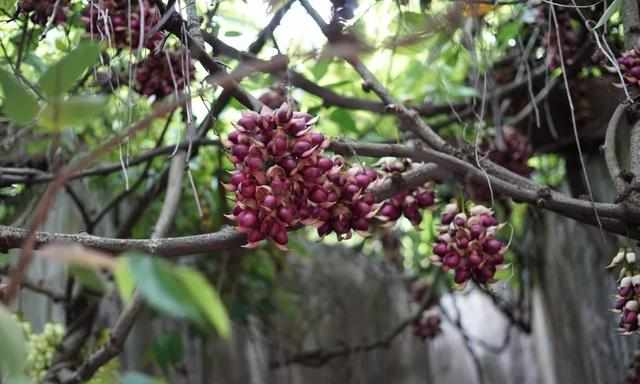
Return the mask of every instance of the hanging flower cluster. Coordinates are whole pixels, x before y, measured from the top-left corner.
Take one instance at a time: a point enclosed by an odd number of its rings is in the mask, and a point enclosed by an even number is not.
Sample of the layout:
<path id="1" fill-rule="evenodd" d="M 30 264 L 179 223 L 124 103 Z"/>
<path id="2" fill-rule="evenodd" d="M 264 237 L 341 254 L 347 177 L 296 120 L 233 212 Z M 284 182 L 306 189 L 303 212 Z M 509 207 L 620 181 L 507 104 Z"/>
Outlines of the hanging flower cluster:
<path id="1" fill-rule="evenodd" d="M 195 67 L 192 62 L 189 55 L 181 50 L 176 51 L 163 51 L 159 53 L 150 55 L 139 63 L 135 75 L 136 80 L 135 89 L 138 93 L 148 96 L 154 95 L 157 99 L 161 99 L 185 88 L 188 83 L 194 79 Z"/>
<path id="2" fill-rule="evenodd" d="M 570 10 L 564 8 L 556 7 L 555 11 L 558 29 L 549 10 L 549 5 L 544 4 L 539 8 L 538 19 L 538 23 L 548 27 L 543 38 L 543 45 L 546 51 L 547 60 L 547 64 L 550 69 L 554 69 L 561 66 L 561 54 L 564 61 L 565 65 L 571 65 L 575 62 L 576 56 L 580 43 L 580 23 L 572 17 Z"/>
<path id="3" fill-rule="evenodd" d="M 308 113 L 294 112 L 286 103 L 274 111 L 265 107 L 261 113 L 245 112 L 235 126 L 235 130 L 229 134 L 227 144 L 236 169 L 226 187 L 236 195 L 236 204 L 231 217 L 236 223 L 239 230 L 247 233 L 249 247 L 264 239 L 270 239 L 283 249 L 288 241 L 287 231 L 300 225 L 314 225 L 321 237 L 335 232 L 340 240 L 349 238 L 353 231 L 367 232 L 375 217 L 386 221 L 398 219 L 399 215 L 389 216 L 389 208 L 380 210 L 389 204 L 397 204 L 411 214 L 412 221 L 419 222 L 419 216 L 413 210 L 434 204 L 433 192 L 421 189 L 414 193 L 421 198 L 419 203 L 414 195 L 406 193 L 394 197 L 395 201 L 376 203 L 374 195 L 367 188 L 380 177 L 374 169 L 361 166 L 349 166 L 341 156 L 330 158 L 323 153 L 329 142 L 321 133 L 312 130 L 316 120 Z"/>
<path id="4" fill-rule="evenodd" d="M 433 206 L 435 203 L 435 193 L 431 183 L 427 183 L 423 186 L 406 191 L 402 191 L 386 201 L 382 206 L 377 217 L 385 221 L 396 221 L 403 215 L 416 226 L 420 224 L 422 217 L 420 210 Z M 383 175 L 388 176 L 408 170 L 411 166 L 411 162 L 405 162 L 397 160 L 391 160 L 384 163 L 383 168 Z"/>
<path id="5" fill-rule="evenodd" d="M 161 32 L 150 33 L 160 20 L 161 14 L 157 6 L 148 0 L 92 0 L 84 10 L 81 18 L 85 25 L 86 31 L 90 34 L 91 38 L 107 42 L 111 46 L 119 48 L 137 48 L 141 45 L 150 49 L 155 48 L 162 40 L 163 36 Z"/>
<path id="6" fill-rule="evenodd" d="M 52 21 L 53 25 L 63 24 L 66 21 L 69 10 L 69 0 L 20 0 L 18 7 L 19 11 L 24 14 L 29 15 L 32 22 L 42 26 L 46 26 L 53 13 L 55 7 L 55 15 Z M 56 3 L 58 4 L 56 9 Z"/>
<path id="7" fill-rule="evenodd" d="M 442 331 L 441 326 L 441 318 L 436 306 L 436 300 L 427 303 L 425 310 L 412 322 L 413 334 L 422 339 L 432 339 L 439 335 Z M 413 302 L 419 305 L 423 305 L 423 300 L 425 300 L 425 296 L 431 288 L 431 285 L 422 280 L 418 280 L 412 284 L 411 289 L 412 298 Z"/>
<path id="8" fill-rule="evenodd" d="M 619 330 L 623 333 L 628 334 L 637 331 L 640 327 L 640 320 L 639 316 L 640 310 L 640 273 L 638 273 L 636 265 L 636 255 L 631 249 L 621 248 L 611 262 L 606 268 L 613 269 L 611 268 L 621 267 L 620 274 L 620 278 L 617 289 L 615 306 L 614 311 L 621 314 L 619 322 Z"/>
<path id="9" fill-rule="evenodd" d="M 442 214 L 438 237 L 433 246 L 433 254 L 432 261 L 442 266 L 445 271 L 454 270 L 454 281 L 458 284 L 462 284 L 470 280 L 483 284 L 491 282 L 498 268 L 504 261 L 504 255 L 507 250 L 506 244 L 496 238 L 496 233 L 500 226 L 491 209 L 480 205 L 476 205 L 469 209 L 469 215 L 459 210 L 458 204 L 448 204 Z"/>
<path id="10" fill-rule="evenodd" d="M 636 48 L 632 49 L 624 52 L 621 57 L 617 59 L 621 71 L 624 78 L 627 83 L 636 86 L 640 86 L 640 49 Z"/>

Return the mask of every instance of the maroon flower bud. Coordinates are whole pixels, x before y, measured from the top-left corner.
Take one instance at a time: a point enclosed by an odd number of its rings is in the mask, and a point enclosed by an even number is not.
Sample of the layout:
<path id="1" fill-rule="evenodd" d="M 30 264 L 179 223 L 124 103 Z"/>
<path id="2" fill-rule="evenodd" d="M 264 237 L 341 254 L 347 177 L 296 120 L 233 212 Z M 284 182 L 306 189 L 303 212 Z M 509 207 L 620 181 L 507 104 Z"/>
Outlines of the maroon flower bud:
<path id="1" fill-rule="evenodd" d="M 483 244 L 483 250 L 488 253 L 488 254 L 493 255 L 497 254 L 501 249 L 503 245 L 504 244 L 500 241 L 496 239 L 489 239 L 488 241 Z"/>
<path id="2" fill-rule="evenodd" d="M 479 224 L 472 224 L 470 228 L 470 235 L 472 239 L 476 239 L 480 237 L 484 231 L 484 228 Z"/>
<path id="3" fill-rule="evenodd" d="M 483 260 L 481 256 L 478 252 L 474 251 L 472 251 L 469 255 L 469 263 L 475 266 L 477 266 L 481 264 Z"/>
<path id="4" fill-rule="evenodd" d="M 314 167 L 308 167 L 304 169 L 303 174 L 304 177 L 306 181 L 314 181 L 322 175 L 322 171 L 320 168 Z"/>
<path id="5" fill-rule="evenodd" d="M 281 245 L 286 245 L 288 241 L 288 235 L 285 229 L 281 229 L 276 232 L 272 235 L 273 240 L 277 243 Z"/>
<path id="6" fill-rule="evenodd" d="M 355 230 L 364 231 L 368 231 L 369 227 L 369 222 L 366 218 L 361 217 L 354 220 L 353 221 L 352 225 Z"/>
<path id="7" fill-rule="evenodd" d="M 229 141 L 235 144 L 238 144 L 238 138 L 239 132 L 234 130 L 230 134 L 229 132 L 228 139 Z"/>
<path id="8" fill-rule="evenodd" d="M 420 208 L 426 208 L 433 205 L 435 201 L 435 197 L 433 192 L 432 191 L 428 191 L 426 192 L 421 192 L 416 194 L 416 200 Z"/>
<path id="9" fill-rule="evenodd" d="M 308 142 L 307 141 L 299 140 L 294 144 L 293 149 L 293 153 L 298 156 L 301 156 L 310 149 L 312 148 L 312 145 Z"/>
<path id="10" fill-rule="evenodd" d="M 327 158 L 326 158 L 323 157 L 318 160 L 317 166 L 324 171 L 327 171 L 333 167 L 333 161 Z"/>
<path id="11" fill-rule="evenodd" d="M 246 178 L 244 174 L 240 172 L 234 172 L 231 177 L 230 182 L 232 185 L 237 186 L 239 185 L 246 180 Z"/>
<path id="12" fill-rule="evenodd" d="M 456 214 L 454 213 L 446 213 L 442 215 L 441 219 L 441 223 L 444 225 L 446 225 L 450 224 L 453 220 Z"/>
<path id="13" fill-rule="evenodd" d="M 311 134 L 311 143 L 314 145 L 320 145 L 324 140 L 324 135 L 320 134 L 322 133 L 317 133 L 315 132 Z"/>
<path id="14" fill-rule="evenodd" d="M 385 217 L 389 220 L 393 221 L 398 219 L 399 218 L 401 214 L 399 210 L 394 206 L 388 203 L 385 203 L 382 207 L 379 212 L 381 216 Z"/>
<path id="15" fill-rule="evenodd" d="M 265 237 L 263 233 L 257 230 L 253 230 L 248 232 L 247 237 L 247 241 L 250 243 L 255 243 L 260 241 L 264 239 Z"/>
<path id="16" fill-rule="evenodd" d="M 250 169 L 255 170 L 261 169 L 263 166 L 263 159 L 257 156 L 249 156 L 245 158 L 245 163 Z"/>
<path id="17" fill-rule="evenodd" d="M 321 237 L 325 236 L 331 232 L 332 230 L 332 226 L 330 222 L 326 222 L 317 229 L 318 235 Z"/>
<path id="18" fill-rule="evenodd" d="M 441 257 L 445 255 L 448 249 L 447 245 L 444 243 L 436 243 L 433 248 L 433 253 Z"/>
<path id="19" fill-rule="evenodd" d="M 290 121 L 293 115 L 293 113 L 291 109 L 286 103 L 284 103 L 278 109 L 276 113 L 276 117 L 278 125 L 283 125 Z"/>
<path id="20" fill-rule="evenodd" d="M 304 120 L 295 118 L 291 120 L 290 120 L 288 124 L 286 124 L 285 128 L 286 132 L 290 134 L 291 135 L 295 135 L 306 128 L 306 123 Z"/>
<path id="21" fill-rule="evenodd" d="M 281 207 L 278 211 L 278 218 L 279 218 L 284 222 L 288 224 L 291 224 L 294 220 L 294 213 L 292 209 L 288 207 Z"/>
<path id="22" fill-rule="evenodd" d="M 242 115 L 242 116 L 238 121 L 238 125 L 239 125 L 245 128 L 246 130 L 251 131 L 255 130 L 258 124 L 258 115 L 255 113 L 247 113 Z"/>
<path id="23" fill-rule="evenodd" d="M 468 270 L 464 269 L 457 269 L 454 274 L 454 281 L 458 284 L 462 284 L 466 282 L 470 277 L 470 273 Z"/>
<path id="24" fill-rule="evenodd" d="M 453 252 L 449 252 L 451 253 L 446 254 L 443 259 L 443 264 L 450 268 L 455 268 L 459 265 L 460 261 L 460 257 L 457 253 Z"/>
<path id="25" fill-rule="evenodd" d="M 327 201 L 328 195 L 326 191 L 322 188 L 318 188 L 314 189 L 309 198 L 309 199 L 315 203 L 323 203 Z"/>
<path id="26" fill-rule="evenodd" d="M 253 198 L 255 194 L 256 190 L 256 186 L 252 184 L 248 183 L 244 183 L 240 185 L 240 192 L 243 197 L 248 198 Z"/>
<path id="27" fill-rule="evenodd" d="M 249 228 L 254 228 L 257 223 L 257 218 L 255 214 L 253 212 L 249 211 L 242 211 L 238 217 L 238 224 L 240 227 Z"/>
<path id="28" fill-rule="evenodd" d="M 249 149 L 246 145 L 242 144 L 237 144 L 239 145 L 234 145 L 232 148 L 232 154 L 236 157 L 241 161 L 242 161 L 249 151 Z"/>
<path id="29" fill-rule="evenodd" d="M 263 202 L 262 204 L 266 207 L 272 209 L 276 207 L 277 205 L 277 199 L 275 196 L 271 195 L 268 195 L 264 197 Z"/>
<path id="30" fill-rule="evenodd" d="M 297 163 L 293 158 L 289 157 L 282 159 L 279 164 L 289 173 L 295 169 L 297 165 Z"/>
<path id="31" fill-rule="evenodd" d="M 369 177 L 365 174 L 357 174 L 355 178 L 356 183 L 359 187 L 364 188 L 368 187 L 370 181 Z"/>

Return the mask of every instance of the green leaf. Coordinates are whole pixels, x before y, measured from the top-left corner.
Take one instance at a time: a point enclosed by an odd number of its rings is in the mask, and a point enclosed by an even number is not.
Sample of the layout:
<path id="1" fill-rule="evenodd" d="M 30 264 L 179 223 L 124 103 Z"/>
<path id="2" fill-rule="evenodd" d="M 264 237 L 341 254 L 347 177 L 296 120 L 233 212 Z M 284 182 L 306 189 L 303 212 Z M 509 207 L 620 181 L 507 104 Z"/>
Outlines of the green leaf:
<path id="1" fill-rule="evenodd" d="M 99 45 L 93 42 L 81 42 L 78 47 L 68 54 L 54 65 L 50 66 L 40 79 L 38 84 L 46 96 L 53 98 L 62 95 L 72 87 L 81 77 L 86 70 L 90 68 L 98 62 L 100 51 Z"/>
<path id="2" fill-rule="evenodd" d="M 346 131 L 356 133 L 358 132 L 356 124 L 350 113 L 342 109 L 336 109 L 329 115 L 329 119 L 333 121 L 342 129 Z"/>
<path id="3" fill-rule="evenodd" d="M 226 31 L 224 35 L 228 37 L 234 37 L 241 36 L 242 34 L 241 32 L 237 31 Z"/>
<path id="4" fill-rule="evenodd" d="M 178 333 L 172 331 L 172 333 L 160 335 L 154 339 L 150 352 L 151 356 L 155 362 L 163 368 L 168 368 L 172 365 L 179 363 L 183 359 L 184 355 L 183 343 L 181 338 Z"/>
<path id="5" fill-rule="evenodd" d="M 599 28 L 604 25 L 611 16 L 620 8 L 622 4 L 622 0 L 614 0 L 605 11 L 601 17 L 598 21 L 594 28 L 595 29 Z"/>
<path id="6" fill-rule="evenodd" d="M 94 269 L 89 268 L 76 264 L 72 264 L 68 266 L 68 270 L 71 275 L 73 275 L 80 284 L 96 292 L 103 293 L 106 289 L 106 283 L 104 278 Z"/>
<path id="7" fill-rule="evenodd" d="M 59 131 L 65 128 L 77 127 L 97 118 L 100 113 L 106 108 L 107 104 L 106 96 L 75 96 L 65 100 L 59 99 L 55 99 L 49 102 L 44 108 L 39 115 L 39 121 L 42 126 L 52 131 Z"/>
<path id="8" fill-rule="evenodd" d="M 134 278 L 131 271 L 129 267 L 129 259 L 126 257 L 121 257 L 117 259 L 116 267 L 114 273 L 115 280 L 120 294 L 123 299 L 128 302 L 132 298 L 135 287 L 135 283 Z"/>
<path id="9" fill-rule="evenodd" d="M 229 338 L 231 330 L 229 319 L 222 301 L 217 293 L 203 275 L 197 271 L 193 269 L 185 267 L 180 267 L 178 271 L 183 282 L 191 294 L 192 301 L 201 309 L 209 323 L 215 328 L 222 337 Z"/>
<path id="10" fill-rule="evenodd" d="M 21 85 L 10 73 L 0 69 L 0 84 L 2 87 L 4 97 L 3 100 L 3 108 L 8 117 L 18 123 L 27 123 L 31 121 L 37 113 L 39 108 L 37 100 L 35 96 Z"/>
<path id="11" fill-rule="evenodd" d="M 330 62 L 329 60 L 320 60 L 311 68 L 311 72 L 313 75 L 315 80 L 318 81 L 322 79 L 326 74 L 328 70 Z"/>
<path id="12" fill-rule="evenodd" d="M 24 334 L 22 328 L 12 313 L 2 306 L 0 306 L 0 340 L 2 340 L 2 346 L 0 356 L 0 372 L 10 377 L 17 377 L 23 374 L 25 367 L 27 352 Z"/>
<path id="13" fill-rule="evenodd" d="M 162 384 L 163 381 L 154 377 L 146 375 L 141 373 L 135 372 L 126 372 L 122 378 L 121 384 Z"/>
<path id="14" fill-rule="evenodd" d="M 130 297 L 135 281 L 139 294 L 154 308 L 171 316 L 190 320 L 203 327 L 210 326 L 216 329 L 221 336 L 228 338 L 230 334 L 230 322 L 225 308 L 219 296 L 203 275 L 195 269 L 184 266 L 178 267 L 164 260 L 136 253 L 130 253 L 120 259 L 116 271 L 116 280 L 119 289 L 125 298 Z"/>
<path id="15" fill-rule="evenodd" d="M 10 13 L 14 8 L 17 2 L 17 0 L 0 0 L 0 10 Z"/>
<path id="16" fill-rule="evenodd" d="M 202 317 L 197 307 L 195 307 L 189 299 L 190 293 L 179 278 L 177 278 L 176 267 L 166 261 L 151 257 L 145 256 L 135 255 L 129 258 L 129 267 L 136 282 L 138 290 L 148 302 L 153 307 L 169 315 L 179 318 L 185 318 L 200 322 Z"/>

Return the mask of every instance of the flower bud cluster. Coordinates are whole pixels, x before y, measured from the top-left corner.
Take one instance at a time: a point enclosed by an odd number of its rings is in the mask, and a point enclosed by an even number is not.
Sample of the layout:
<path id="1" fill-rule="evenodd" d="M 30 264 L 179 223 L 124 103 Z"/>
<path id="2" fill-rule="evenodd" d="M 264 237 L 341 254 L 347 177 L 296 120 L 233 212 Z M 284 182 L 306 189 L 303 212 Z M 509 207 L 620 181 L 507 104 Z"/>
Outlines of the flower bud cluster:
<path id="1" fill-rule="evenodd" d="M 550 20 L 549 6 L 545 4 L 540 8 L 538 15 L 538 23 L 549 26 L 543 38 L 543 44 L 546 51 L 547 60 L 547 64 L 550 69 L 554 69 L 560 67 L 563 59 L 565 65 L 572 65 L 575 61 L 580 42 L 581 33 L 579 22 L 573 18 L 570 10 L 562 8 L 556 7 L 557 30 L 556 24 L 552 18 Z"/>
<path id="2" fill-rule="evenodd" d="M 627 83 L 636 86 L 640 86 L 640 49 L 634 48 L 623 53 L 621 57 L 617 59 L 621 71 L 624 78 Z"/>
<path id="3" fill-rule="evenodd" d="M 620 279 L 616 297 L 615 310 L 616 311 L 621 313 L 619 324 L 619 330 L 624 333 L 630 333 L 638 330 L 640 320 L 638 316 L 640 309 L 640 273 L 632 276 L 626 276 Z"/>
<path id="4" fill-rule="evenodd" d="M 162 40 L 163 36 L 161 32 L 150 33 L 160 20 L 160 11 L 154 3 L 148 0 L 92 0 L 84 10 L 81 18 L 85 25 L 86 30 L 92 38 L 107 42 L 110 46 L 118 48 L 138 48 L 142 41 L 142 46 L 151 49 L 155 48 Z"/>
<path id="5" fill-rule="evenodd" d="M 54 355 L 64 336 L 65 330 L 64 325 L 57 323 L 46 323 L 42 333 L 38 334 L 30 334 L 28 337 L 28 350 L 26 366 L 27 374 L 37 383 L 42 382 L 47 372 L 53 361 Z"/>
<path id="6" fill-rule="evenodd" d="M 433 254 L 432 261 L 442 266 L 445 271 L 454 270 L 454 281 L 458 284 L 462 284 L 470 280 L 480 284 L 485 284 L 491 282 L 498 268 L 504 261 L 504 255 L 507 250 L 506 244 L 495 237 L 500 226 L 491 209 L 478 204 L 471 208 L 468 215 L 460 210 L 457 204 L 448 204 L 442 214 L 438 237 L 433 246 Z"/>
<path id="7" fill-rule="evenodd" d="M 414 320 L 412 324 L 413 330 L 413 334 L 418 337 L 423 339 L 432 339 L 441 333 L 441 321 L 440 314 L 435 307 L 435 300 L 429 299 L 432 301 L 426 304 L 426 308 L 419 317 Z M 411 285 L 412 300 L 417 304 L 422 306 L 426 295 L 432 287 L 423 280 L 418 280 Z"/>
<path id="8" fill-rule="evenodd" d="M 18 4 L 18 8 L 21 13 L 29 15 L 32 22 L 39 25 L 46 26 L 53 13 L 55 7 L 55 15 L 52 21 L 53 25 L 63 24 L 67 19 L 67 15 L 69 12 L 69 0 L 60 0 L 59 2 L 56 0 L 21 0 Z M 58 4 L 56 9 L 56 3 Z"/>
<path id="9" fill-rule="evenodd" d="M 163 51 L 156 54 L 151 54 L 139 63 L 135 75 L 136 79 L 135 90 L 139 93 L 148 96 L 154 95 L 158 100 L 174 93 L 176 89 L 180 91 L 184 89 L 188 83 L 194 79 L 195 67 L 192 62 L 190 56 L 182 51 Z"/>
<path id="10" fill-rule="evenodd" d="M 247 233 L 249 248 L 264 239 L 270 239 L 283 249 L 288 241 L 287 231 L 300 225 L 314 225 L 321 237 L 335 232 L 340 240 L 349 238 L 353 231 L 366 232 L 375 218 L 387 221 L 396 220 L 403 214 L 415 223 L 420 221 L 419 208 L 424 208 L 434 203 L 433 191 L 423 188 L 401 193 L 386 202 L 377 203 L 373 194 L 366 189 L 381 176 L 375 170 L 361 166 L 349 166 L 339 155 L 331 158 L 324 155 L 324 150 L 330 143 L 321 133 L 312 130 L 316 120 L 306 113 L 295 112 L 285 103 L 275 111 L 266 107 L 259 113 L 245 112 L 235 125 L 235 130 L 229 134 L 227 143 L 235 169 L 226 188 L 235 193 L 236 205 L 231 216 L 240 231 Z"/>
<path id="11" fill-rule="evenodd" d="M 421 210 L 435 205 L 435 193 L 430 182 L 424 185 L 410 190 L 399 192 L 391 198 L 384 202 L 378 214 L 378 218 L 384 221 L 395 221 L 404 215 L 413 225 L 418 226 L 422 220 L 422 215 Z M 383 175 L 388 176 L 408 170 L 411 166 L 411 162 L 404 162 L 397 160 L 386 161 L 383 167 Z"/>

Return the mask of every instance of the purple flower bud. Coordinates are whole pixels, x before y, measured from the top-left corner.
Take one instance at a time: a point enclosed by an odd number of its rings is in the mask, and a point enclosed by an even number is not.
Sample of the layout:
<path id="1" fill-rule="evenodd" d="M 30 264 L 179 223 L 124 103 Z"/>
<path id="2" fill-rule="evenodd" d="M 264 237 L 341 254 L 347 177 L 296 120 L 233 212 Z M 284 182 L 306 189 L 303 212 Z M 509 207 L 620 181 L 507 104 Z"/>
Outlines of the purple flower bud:
<path id="1" fill-rule="evenodd" d="M 255 194 L 256 190 L 256 189 L 255 185 L 247 183 L 244 183 L 240 185 L 240 192 L 243 197 L 248 198 L 253 198 Z"/>
<path id="2" fill-rule="evenodd" d="M 285 171 L 289 173 L 295 169 L 297 165 L 297 163 L 293 158 L 289 157 L 282 159 L 279 164 L 285 169 Z"/>
<path id="3" fill-rule="evenodd" d="M 454 279 L 455 283 L 460 284 L 462 284 L 466 282 L 470 277 L 470 273 L 468 270 L 464 269 L 457 269 L 454 274 Z"/>
<path id="4" fill-rule="evenodd" d="M 453 220 L 456 214 L 454 213 L 446 213 L 442 215 L 441 219 L 441 223 L 444 225 L 446 225 L 450 224 Z"/>
<path id="5" fill-rule="evenodd" d="M 266 195 L 268 196 L 264 197 L 263 204 L 265 207 L 272 209 L 276 207 L 277 203 L 277 199 L 275 196 L 271 195 Z"/>
<path id="6" fill-rule="evenodd" d="M 369 177 L 365 174 L 358 174 L 357 176 L 356 174 L 355 180 L 357 185 L 362 188 L 367 188 L 370 183 L 370 181 Z"/>
<path id="7" fill-rule="evenodd" d="M 474 251 L 472 251 L 469 255 L 469 263 L 475 266 L 479 265 L 481 264 L 483 260 L 481 256 L 478 252 Z"/>
<path id="8" fill-rule="evenodd" d="M 323 157 L 318 160 L 317 166 L 324 171 L 327 171 L 333 167 L 333 161 L 327 158 L 326 158 Z"/>
<path id="9" fill-rule="evenodd" d="M 290 121 L 291 120 L 293 113 L 291 109 L 287 104 L 288 103 L 285 103 L 281 105 L 281 106 L 276 112 L 276 118 L 279 125 L 283 125 Z"/>
<path id="10" fill-rule="evenodd" d="M 232 185 L 237 186 L 239 185 L 246 180 L 246 178 L 244 174 L 240 172 L 234 172 L 231 177 L 230 182 Z"/>
<path id="11" fill-rule="evenodd" d="M 249 131 L 253 131 L 256 127 L 258 123 L 258 115 L 254 113 L 249 113 L 247 114 L 243 114 L 243 115 L 238 121 L 238 125 L 239 125 L 243 127 Z"/>
<path id="12" fill-rule="evenodd" d="M 287 231 L 283 228 L 277 231 L 273 234 L 272 235 L 273 240 L 277 243 L 281 245 L 286 245 L 288 241 L 288 236 Z"/>
<path id="13" fill-rule="evenodd" d="M 443 264 L 452 269 L 457 267 L 460 263 L 460 257 L 457 253 L 453 252 L 449 252 L 451 253 L 446 254 L 443 259 Z"/>
<path id="14" fill-rule="evenodd" d="M 315 203 L 323 203 L 327 201 L 328 194 L 327 193 L 323 188 L 317 188 L 315 189 L 314 189 L 309 198 Z"/>
<path id="15" fill-rule="evenodd" d="M 308 167 L 304 169 L 303 174 L 305 180 L 310 181 L 314 181 L 323 174 L 320 168 L 314 167 Z"/>
<path id="16" fill-rule="evenodd" d="M 249 243 L 255 243 L 260 241 L 264 239 L 265 237 L 263 233 L 257 230 L 252 230 L 251 232 L 250 230 L 247 236 L 247 239 Z"/>
<path id="17" fill-rule="evenodd" d="M 232 148 L 232 155 L 236 156 L 241 162 L 248 153 L 249 151 L 249 147 L 243 144 L 237 144 L 239 145 L 234 145 Z"/>
<path id="18" fill-rule="evenodd" d="M 488 254 L 493 255 L 497 254 L 501 249 L 503 245 L 504 244 L 500 241 L 496 239 L 489 239 L 488 241 L 483 244 L 483 250 L 488 253 Z"/>
<path id="19" fill-rule="evenodd" d="M 293 119 L 289 121 L 290 122 L 286 124 L 285 129 L 290 135 L 295 135 L 306 128 L 306 123 L 303 119 L 298 119 L 294 117 Z"/>
<path id="20" fill-rule="evenodd" d="M 230 134 L 229 132 L 228 139 L 229 141 L 235 144 L 238 144 L 238 138 L 239 132 L 234 130 Z"/>
<path id="21" fill-rule="evenodd" d="M 472 239 L 476 239 L 480 237 L 484 231 L 484 227 L 479 224 L 472 224 L 470 228 L 470 235 Z"/>
<path id="22" fill-rule="evenodd" d="M 292 209 L 288 207 L 281 207 L 278 211 L 278 218 L 279 218 L 284 222 L 288 224 L 291 224 L 294 220 L 294 213 Z"/>
<path id="23" fill-rule="evenodd" d="M 301 156 L 310 149 L 312 148 L 312 145 L 308 142 L 303 140 L 299 140 L 294 144 L 293 149 L 293 153 L 298 156 Z"/>
<path id="24" fill-rule="evenodd" d="M 240 227 L 247 228 L 253 228 L 257 223 L 257 218 L 255 214 L 253 212 L 249 211 L 242 211 L 238 217 L 238 224 Z"/>
<path id="25" fill-rule="evenodd" d="M 448 249 L 447 245 L 445 243 L 439 242 L 440 243 L 436 243 L 433 248 L 433 253 L 441 257 L 445 255 Z"/>
<path id="26" fill-rule="evenodd" d="M 427 192 L 421 192 L 415 195 L 416 199 L 416 200 L 420 208 L 426 208 L 433 205 L 435 201 L 435 197 L 433 192 L 429 191 L 425 191 Z"/>
<path id="27" fill-rule="evenodd" d="M 332 229 L 331 223 L 330 222 L 327 222 L 317 228 L 318 234 L 321 238 L 322 237 L 330 233 Z"/>
<path id="28" fill-rule="evenodd" d="M 379 211 L 381 216 L 385 217 L 389 220 L 393 221 L 398 219 L 399 218 L 401 214 L 398 208 L 397 208 L 391 204 L 387 203 L 385 203 Z"/>
<path id="29" fill-rule="evenodd" d="M 354 220 L 353 219 L 352 225 L 355 230 L 364 231 L 368 231 L 369 229 L 369 221 L 363 217 L 361 217 Z"/>
<path id="30" fill-rule="evenodd" d="M 324 140 L 324 135 L 320 134 L 322 133 L 317 133 L 315 132 L 311 134 L 311 143 L 314 145 L 320 145 Z"/>
<path id="31" fill-rule="evenodd" d="M 481 215 L 481 223 L 484 227 L 488 227 L 497 225 L 498 224 L 497 220 L 493 217 L 485 214 L 486 215 Z"/>
<path id="32" fill-rule="evenodd" d="M 263 161 L 260 157 L 256 156 L 250 156 L 245 158 L 245 163 L 250 169 L 255 170 L 261 169 L 263 166 Z"/>

